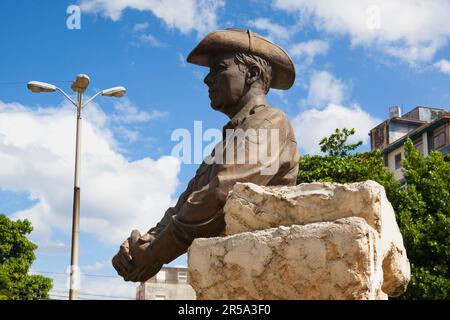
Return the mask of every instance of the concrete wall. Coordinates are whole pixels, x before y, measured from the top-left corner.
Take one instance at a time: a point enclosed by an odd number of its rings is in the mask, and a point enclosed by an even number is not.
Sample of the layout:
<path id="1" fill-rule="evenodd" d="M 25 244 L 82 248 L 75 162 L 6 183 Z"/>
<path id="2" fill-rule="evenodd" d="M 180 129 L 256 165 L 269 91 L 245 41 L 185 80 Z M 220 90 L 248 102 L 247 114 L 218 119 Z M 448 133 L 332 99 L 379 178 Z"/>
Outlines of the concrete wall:
<path id="1" fill-rule="evenodd" d="M 388 165 L 389 169 L 393 172 L 396 179 L 399 180 L 403 179 L 404 177 L 402 170 L 402 167 L 395 169 L 395 156 L 400 153 L 403 160 L 405 157 L 403 144 L 402 146 L 390 152 L 387 157 Z"/>
<path id="2" fill-rule="evenodd" d="M 420 126 L 420 124 L 414 123 L 403 122 L 395 121 L 391 121 L 389 125 L 389 144 L 394 142 Z"/>
<path id="3" fill-rule="evenodd" d="M 425 121 L 427 122 L 431 122 L 437 119 L 442 115 L 448 112 L 447 110 L 435 108 L 423 107 L 417 107 L 415 108 L 409 112 L 403 115 L 402 118 Z"/>

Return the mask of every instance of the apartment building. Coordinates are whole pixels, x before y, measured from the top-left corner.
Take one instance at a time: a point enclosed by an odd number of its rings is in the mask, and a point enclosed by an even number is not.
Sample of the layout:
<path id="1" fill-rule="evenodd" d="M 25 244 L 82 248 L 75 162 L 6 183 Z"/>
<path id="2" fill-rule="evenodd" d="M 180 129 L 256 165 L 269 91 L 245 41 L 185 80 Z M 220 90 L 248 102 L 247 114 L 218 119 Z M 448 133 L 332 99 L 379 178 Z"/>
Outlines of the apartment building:
<path id="1" fill-rule="evenodd" d="M 394 174 L 397 180 L 402 181 L 404 177 L 401 168 L 401 160 L 405 157 L 404 150 L 404 143 L 408 137 L 412 140 L 417 150 L 427 158 L 428 153 L 434 150 L 438 150 L 444 155 L 448 155 L 450 151 L 450 112 L 446 109 L 418 106 L 402 116 L 399 107 L 395 106 L 390 108 L 390 117 L 386 120 L 371 130 L 369 134 L 371 138 L 371 150 L 380 149 L 386 165 Z"/>

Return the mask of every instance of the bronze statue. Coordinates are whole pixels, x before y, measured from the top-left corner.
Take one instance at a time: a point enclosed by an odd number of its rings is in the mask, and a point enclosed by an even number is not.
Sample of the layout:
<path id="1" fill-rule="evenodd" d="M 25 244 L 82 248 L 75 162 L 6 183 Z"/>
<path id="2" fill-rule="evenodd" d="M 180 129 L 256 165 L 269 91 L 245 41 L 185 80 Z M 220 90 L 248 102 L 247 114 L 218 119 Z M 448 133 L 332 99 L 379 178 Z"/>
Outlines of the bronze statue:
<path id="1" fill-rule="evenodd" d="M 226 114 L 231 120 L 223 127 L 224 141 L 228 132 L 256 130 L 256 137 L 247 136 L 244 143 L 232 143 L 233 161 L 235 154 L 245 155 L 247 160 L 254 153 L 248 144 L 253 144 L 260 148 L 270 149 L 276 143 L 277 149 L 264 161 L 258 159 L 254 162 L 218 161 L 209 162 L 203 161 L 187 188 L 180 196 L 176 205 L 168 209 L 160 222 L 143 236 L 135 229 L 129 238 L 122 244 L 118 253 L 113 259 L 113 265 L 119 274 L 127 281 L 146 281 L 157 273 L 164 264 L 168 263 L 185 252 L 195 238 L 219 236 L 224 230 L 225 224 L 222 210 L 228 193 L 236 182 L 251 182 L 261 185 L 295 185 L 298 171 L 299 156 L 295 136 L 287 117 L 281 110 L 267 106 L 266 95 L 270 88 L 288 90 L 295 80 L 295 68 L 288 54 L 282 49 L 268 40 L 248 30 L 228 29 L 214 31 L 207 35 L 188 56 L 187 61 L 194 64 L 210 67 L 210 71 L 204 80 L 209 89 L 209 95 L 212 108 Z M 276 139 L 262 137 L 261 130 L 277 131 Z M 224 142 L 222 149 L 213 151 L 212 156 L 218 151 L 223 155 L 231 152 Z M 274 170 L 265 170 L 271 166 L 276 166 Z"/>

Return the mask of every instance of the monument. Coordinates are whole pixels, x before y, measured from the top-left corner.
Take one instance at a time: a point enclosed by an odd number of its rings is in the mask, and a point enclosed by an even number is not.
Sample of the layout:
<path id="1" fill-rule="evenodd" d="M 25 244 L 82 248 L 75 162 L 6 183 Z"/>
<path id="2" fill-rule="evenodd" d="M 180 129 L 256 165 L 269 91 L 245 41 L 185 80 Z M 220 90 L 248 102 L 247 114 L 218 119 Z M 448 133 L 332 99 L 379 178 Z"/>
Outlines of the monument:
<path id="1" fill-rule="evenodd" d="M 207 85 L 212 108 L 227 115 L 231 120 L 223 127 L 223 142 L 216 147 L 209 158 L 205 159 L 174 207 L 168 208 L 160 222 L 143 235 L 136 230 L 132 231 L 131 235 L 120 247 L 119 251 L 112 261 L 117 272 L 127 281 L 145 281 L 155 275 L 162 266 L 186 252 L 194 239 L 219 236 L 225 232 L 225 224 L 223 210 L 228 194 L 237 182 L 248 182 L 263 186 L 295 186 L 297 177 L 299 156 L 295 136 L 287 117 L 281 110 L 267 106 L 266 95 L 270 88 L 286 90 L 293 85 L 295 78 L 294 64 L 288 54 L 279 46 L 249 30 L 228 29 L 210 32 L 188 56 L 187 61 L 202 66 L 209 67 L 210 71 L 203 81 Z"/>
<path id="2" fill-rule="evenodd" d="M 212 108 L 227 115 L 231 119 L 223 128 L 223 140 L 203 162 L 174 207 L 169 208 L 160 222 L 143 235 L 134 230 L 113 259 L 113 266 L 126 281 L 145 281 L 155 275 L 161 267 L 187 251 L 191 284 L 196 292 L 197 299 L 384 299 L 401 295 L 406 290 L 410 277 L 410 267 L 393 209 L 382 186 L 372 180 L 350 184 L 316 183 L 296 185 L 299 156 L 293 130 L 284 112 L 267 106 L 266 95 L 270 88 L 289 90 L 295 79 L 295 69 L 290 57 L 283 49 L 264 38 L 248 30 L 228 29 L 215 31 L 207 35 L 188 56 L 188 62 L 211 68 L 204 81 L 208 88 Z"/>

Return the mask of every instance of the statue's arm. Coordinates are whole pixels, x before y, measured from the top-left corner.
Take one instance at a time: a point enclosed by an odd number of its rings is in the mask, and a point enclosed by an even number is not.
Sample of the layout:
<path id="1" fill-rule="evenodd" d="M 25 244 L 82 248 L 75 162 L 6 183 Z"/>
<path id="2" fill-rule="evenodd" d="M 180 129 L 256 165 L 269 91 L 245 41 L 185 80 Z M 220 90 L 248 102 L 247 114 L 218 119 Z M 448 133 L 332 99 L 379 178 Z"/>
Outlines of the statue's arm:
<path id="1" fill-rule="evenodd" d="M 194 187 L 196 183 L 196 177 L 195 177 L 190 180 L 186 189 L 179 197 L 175 206 L 173 207 L 169 207 L 166 211 L 162 219 L 158 222 L 156 226 L 150 229 L 147 233 L 151 235 L 155 236 L 165 228 L 169 223 L 173 215 L 177 214 L 183 204 L 194 190 Z"/>

